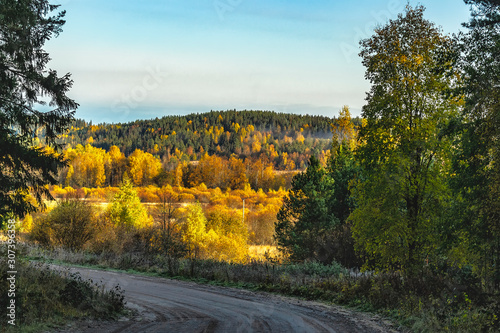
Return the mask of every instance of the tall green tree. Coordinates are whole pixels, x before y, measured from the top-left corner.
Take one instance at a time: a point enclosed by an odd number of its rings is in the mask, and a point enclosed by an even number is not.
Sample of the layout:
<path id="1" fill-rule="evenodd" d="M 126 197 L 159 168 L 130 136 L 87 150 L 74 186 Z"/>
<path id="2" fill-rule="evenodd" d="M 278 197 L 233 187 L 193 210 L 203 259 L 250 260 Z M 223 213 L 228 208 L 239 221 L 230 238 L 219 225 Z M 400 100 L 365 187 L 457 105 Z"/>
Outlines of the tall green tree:
<path id="1" fill-rule="evenodd" d="M 277 215 L 277 221 L 275 225 L 275 236 L 279 249 L 293 261 L 316 260 L 323 262 L 332 261 L 328 249 L 333 230 L 340 223 L 331 208 L 332 207 L 333 181 L 314 156 L 311 156 L 307 171 L 297 174 L 292 181 L 292 187 L 284 200 L 283 205 Z"/>
<path id="2" fill-rule="evenodd" d="M 355 208 L 355 201 L 351 193 L 351 183 L 361 174 L 359 164 L 355 159 L 354 150 L 357 144 L 357 130 L 351 119 L 349 108 L 345 105 L 341 110 L 339 116 L 332 126 L 333 133 L 333 137 L 330 157 L 327 162 L 327 172 L 333 181 L 333 191 L 332 196 L 331 209 L 339 220 L 339 224 L 332 233 L 332 251 L 334 259 L 338 262 L 347 267 L 359 267 L 360 263 L 359 257 L 355 252 L 350 223 L 347 223 L 347 219 Z"/>
<path id="3" fill-rule="evenodd" d="M 69 74 L 58 76 L 57 72 L 46 67 L 50 59 L 49 55 L 43 48 L 46 41 L 60 33 L 65 12 L 56 12 L 58 6 L 50 5 L 47 0 L 0 0 L 0 215 L 13 214 L 21 216 L 30 211 L 34 211 L 36 204 L 29 202 L 27 196 L 31 190 L 39 205 L 43 204 L 42 200 L 44 196 L 51 197 L 45 184 L 55 184 L 58 167 L 63 166 L 63 158 L 38 147 L 34 147 L 34 140 L 42 134 L 47 145 L 55 145 L 55 140 L 67 127 L 78 104 L 65 95 L 73 84 Z"/>
<path id="4" fill-rule="evenodd" d="M 355 195 L 358 207 L 350 216 L 357 248 L 367 255 L 369 266 L 380 268 L 401 269 L 407 272 L 421 267 L 425 259 L 434 252 L 437 222 L 441 220 L 441 213 L 446 203 L 447 191 L 443 178 L 447 171 L 448 140 L 440 134 L 440 129 L 458 110 L 461 100 L 447 93 L 459 79 L 454 69 L 455 46 L 452 39 L 443 35 L 434 24 L 424 19 L 422 6 L 414 8 L 407 6 L 405 13 L 375 31 L 373 37 L 361 41 L 361 57 L 366 70 L 365 77 L 373 84 L 367 95 L 367 103 L 363 109 L 363 117 L 368 122 L 360 130 L 360 146 L 357 151 L 357 156 L 363 166 L 365 180 L 357 184 Z"/>
<path id="5" fill-rule="evenodd" d="M 354 156 L 354 150 L 357 144 L 357 131 L 351 119 L 349 108 L 345 105 L 341 110 L 338 118 L 333 125 L 332 129 L 334 133 L 332 142 L 331 153 L 327 163 L 327 171 L 334 181 L 334 191 L 333 195 L 335 200 L 335 206 L 334 210 L 343 225 L 355 207 L 350 191 L 350 184 L 359 172 L 359 167 L 356 162 Z"/>
<path id="6" fill-rule="evenodd" d="M 462 247 L 467 243 L 468 257 L 487 282 L 491 281 L 496 288 L 500 288 L 500 85 L 500 2 L 493 0 L 465 0 L 471 7 L 472 18 L 464 25 L 470 29 L 461 39 L 464 56 L 461 63 L 463 72 L 466 105 L 462 117 L 462 123 L 453 128 L 461 135 L 455 146 L 457 147 L 453 165 L 454 173 L 451 183 L 457 194 L 457 213 L 448 229 L 454 231 L 456 243 Z"/>

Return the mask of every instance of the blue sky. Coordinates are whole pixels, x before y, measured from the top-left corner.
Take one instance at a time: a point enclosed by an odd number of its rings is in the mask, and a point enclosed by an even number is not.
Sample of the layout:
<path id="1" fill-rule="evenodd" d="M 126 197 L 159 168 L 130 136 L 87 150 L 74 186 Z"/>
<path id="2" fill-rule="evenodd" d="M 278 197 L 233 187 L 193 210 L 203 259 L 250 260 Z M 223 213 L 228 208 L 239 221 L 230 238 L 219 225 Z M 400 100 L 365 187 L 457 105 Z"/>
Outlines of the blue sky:
<path id="1" fill-rule="evenodd" d="M 69 95 L 81 105 L 76 116 L 95 122 L 121 122 L 138 119 L 146 119 L 168 115 L 231 109 L 255 109 L 307 114 L 337 115 L 342 105 L 349 105 L 354 115 L 359 115 L 369 83 L 364 80 L 364 70 L 358 55 L 358 39 L 370 37 L 376 24 L 383 24 L 403 10 L 407 0 L 300 1 L 295 0 L 82 0 L 60 0 L 63 9 L 67 11 L 67 22 L 61 35 L 47 43 L 46 48 L 52 59 L 50 66 L 61 74 L 70 72 L 75 82 Z M 426 7 L 426 18 L 442 27 L 444 33 L 455 33 L 461 29 L 461 23 L 468 20 L 469 10 L 462 0 L 424 0 L 409 2 L 413 5 L 421 4 Z"/>

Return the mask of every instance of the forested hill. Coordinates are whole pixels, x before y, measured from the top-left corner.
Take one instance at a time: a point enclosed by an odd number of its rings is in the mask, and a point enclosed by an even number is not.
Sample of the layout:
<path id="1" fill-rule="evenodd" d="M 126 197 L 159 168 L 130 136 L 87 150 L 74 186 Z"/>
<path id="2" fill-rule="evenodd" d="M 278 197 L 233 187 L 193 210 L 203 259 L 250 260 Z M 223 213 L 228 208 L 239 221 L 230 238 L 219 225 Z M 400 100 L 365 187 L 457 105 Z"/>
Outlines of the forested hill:
<path id="1" fill-rule="evenodd" d="M 62 137 L 63 142 L 74 147 L 79 144 L 84 145 L 90 143 L 94 146 L 107 150 L 115 144 L 127 157 L 137 148 L 162 158 L 181 153 L 186 160 L 196 160 L 206 152 L 210 155 L 228 156 L 235 154 L 241 157 L 258 156 L 262 154 L 281 156 L 285 153 L 295 160 L 300 155 L 320 154 L 329 148 L 332 135 L 331 126 L 334 119 L 329 117 L 278 113 L 270 111 L 243 111 L 229 110 L 179 116 L 169 116 L 148 120 L 140 120 L 128 123 L 92 125 L 82 120 L 76 120 L 70 131 Z"/>

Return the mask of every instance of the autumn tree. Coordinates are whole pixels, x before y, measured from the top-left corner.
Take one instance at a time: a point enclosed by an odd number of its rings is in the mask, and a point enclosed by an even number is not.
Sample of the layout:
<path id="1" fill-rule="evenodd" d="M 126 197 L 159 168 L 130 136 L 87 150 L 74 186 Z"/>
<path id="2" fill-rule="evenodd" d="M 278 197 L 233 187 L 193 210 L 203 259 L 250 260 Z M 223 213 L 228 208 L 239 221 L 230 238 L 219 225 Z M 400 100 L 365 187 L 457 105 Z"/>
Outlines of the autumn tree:
<path id="1" fill-rule="evenodd" d="M 66 183 L 71 186 L 82 187 L 98 187 L 104 185 L 106 179 L 106 175 L 111 166 L 109 156 L 104 149 L 94 147 L 88 144 L 84 147 L 78 144 L 74 149 L 69 148 L 65 152 L 65 156 L 69 162 L 69 168 L 66 175 Z"/>
<path id="2" fill-rule="evenodd" d="M 258 190 L 260 188 L 266 189 L 270 188 L 273 184 L 275 176 L 274 175 L 274 169 L 271 163 L 267 160 L 266 156 L 261 155 L 261 157 L 257 159 L 251 159 L 249 158 L 245 159 L 246 173 L 249 183 L 254 190 Z"/>
<path id="3" fill-rule="evenodd" d="M 124 153 L 120 151 L 119 147 L 115 145 L 110 147 L 108 152 L 110 163 L 109 173 L 107 177 L 108 184 L 111 186 L 116 186 L 120 184 L 123 178 L 123 175 L 126 170 L 127 162 Z"/>
<path id="4" fill-rule="evenodd" d="M 183 241 L 186 245 L 189 257 L 195 259 L 199 259 L 200 255 L 204 248 L 205 242 L 206 229 L 206 225 L 207 221 L 201 206 L 198 202 L 197 204 L 193 204 L 187 207 L 182 228 L 182 237 Z"/>
<path id="5" fill-rule="evenodd" d="M 265 205 L 260 204 L 255 208 L 247 213 L 245 214 L 248 216 L 249 234 L 249 240 L 252 244 L 261 245 L 269 245 L 274 243 L 273 237 L 275 230 L 275 224 L 277 221 L 276 217 L 280 207 L 279 205 L 275 205 L 270 203 L 266 203 Z"/>
<path id="6" fill-rule="evenodd" d="M 162 168 L 162 165 L 160 160 L 156 158 L 151 154 L 143 151 L 137 148 L 128 158 L 128 168 L 129 176 L 132 177 L 133 183 L 137 186 L 143 186 L 148 185 L 153 183 L 154 178 L 158 176 Z"/>
<path id="7" fill-rule="evenodd" d="M 244 262 L 248 254 L 248 229 L 242 218 L 241 214 L 217 206 L 208 212 L 206 228 L 207 232 L 205 238 L 207 257 L 217 260 L 240 262 Z"/>
<path id="8" fill-rule="evenodd" d="M 232 189 L 244 189 L 245 184 L 248 182 L 245 165 L 243 161 L 232 155 L 229 160 L 229 182 L 228 186 Z"/>
<path id="9" fill-rule="evenodd" d="M 246 243 L 248 236 L 248 230 L 242 218 L 241 214 L 238 214 L 233 211 L 228 211 L 220 206 L 216 206 L 207 213 L 207 230 L 213 229 L 217 234 L 222 235 L 229 236 L 227 235 L 242 237 Z"/>
<path id="10" fill-rule="evenodd" d="M 447 93 L 458 80 L 453 64 L 454 44 L 451 38 L 444 36 L 434 24 L 424 19 L 422 5 L 415 8 L 407 6 L 405 13 L 375 31 L 372 37 L 361 41 L 361 57 L 366 70 L 365 77 L 373 84 L 367 95 L 367 103 L 363 108 L 363 117 L 368 122 L 360 130 L 361 145 L 357 151 L 357 156 L 363 166 L 365 180 L 358 182 L 355 192 L 355 197 L 358 207 L 350 216 L 357 248 L 365 253 L 374 267 L 401 269 L 407 272 L 420 268 L 427 257 L 433 254 L 437 240 L 437 225 L 446 206 L 447 191 L 443 177 L 447 174 L 446 164 L 449 141 L 440 133 L 440 129 L 457 111 L 460 106 L 460 100 Z"/>
<path id="11" fill-rule="evenodd" d="M 43 49 L 45 42 L 53 37 L 57 37 L 62 30 L 65 12 L 57 12 L 58 6 L 52 5 L 46 0 L 29 0 L 17 1 L 10 0 L 1 2 L 0 11 L 0 165 L 0 225 L 7 214 L 22 216 L 27 212 L 34 211 L 37 205 L 43 205 L 43 197 L 52 198 L 45 185 L 55 184 L 58 168 L 64 166 L 63 155 L 53 154 L 42 148 L 35 146 L 36 140 L 43 134 L 45 144 L 56 147 L 56 137 L 68 128 L 78 104 L 66 96 L 73 83 L 69 74 L 59 76 L 55 70 L 47 68 L 50 58 L 47 52 Z M 36 203 L 27 199 L 30 191 L 34 196 Z"/>
<path id="12" fill-rule="evenodd" d="M 155 247 L 159 248 L 160 252 L 167 256 L 167 261 L 170 271 L 172 271 L 173 263 L 172 259 L 177 258 L 183 255 L 185 251 L 185 247 L 182 242 L 179 224 L 177 222 L 178 218 L 177 205 L 179 201 L 179 197 L 170 186 L 165 186 L 157 190 L 157 194 L 159 201 L 155 210 L 156 214 L 156 218 L 160 223 L 160 227 L 157 231 L 152 242 Z"/>
<path id="13" fill-rule="evenodd" d="M 41 217 L 37 220 L 30 236 L 34 241 L 42 241 L 42 245 L 53 245 L 62 246 L 73 251 L 81 250 L 86 243 L 98 232 L 95 213 L 93 207 L 89 204 L 80 200 L 67 200 L 58 204 L 58 206 L 52 210 L 45 216 Z"/>
<path id="14" fill-rule="evenodd" d="M 355 127 L 352 121 L 350 111 L 348 106 L 343 106 L 339 113 L 339 117 L 332 123 L 333 141 L 334 146 L 333 150 L 344 142 L 353 148 L 355 147 L 357 138 L 357 132 Z"/>

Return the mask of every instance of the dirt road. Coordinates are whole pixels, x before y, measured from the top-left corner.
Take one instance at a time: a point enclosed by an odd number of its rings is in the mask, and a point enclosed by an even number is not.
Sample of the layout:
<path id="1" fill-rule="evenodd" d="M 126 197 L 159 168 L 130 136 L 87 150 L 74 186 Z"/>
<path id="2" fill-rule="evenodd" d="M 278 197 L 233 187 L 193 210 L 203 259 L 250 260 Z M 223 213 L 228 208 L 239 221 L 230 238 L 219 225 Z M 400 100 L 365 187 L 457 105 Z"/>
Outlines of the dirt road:
<path id="1" fill-rule="evenodd" d="M 128 307 L 136 311 L 132 318 L 124 318 L 117 322 L 81 322 L 58 332 L 178 332 L 186 333 L 197 332 L 361 332 L 396 332 L 387 324 L 376 318 L 339 307 L 267 294 L 236 289 L 203 285 L 187 282 L 82 268 L 71 268 L 72 272 L 79 271 L 84 278 L 90 278 L 96 282 L 100 281 L 110 288 L 118 284 L 124 289 Z"/>

